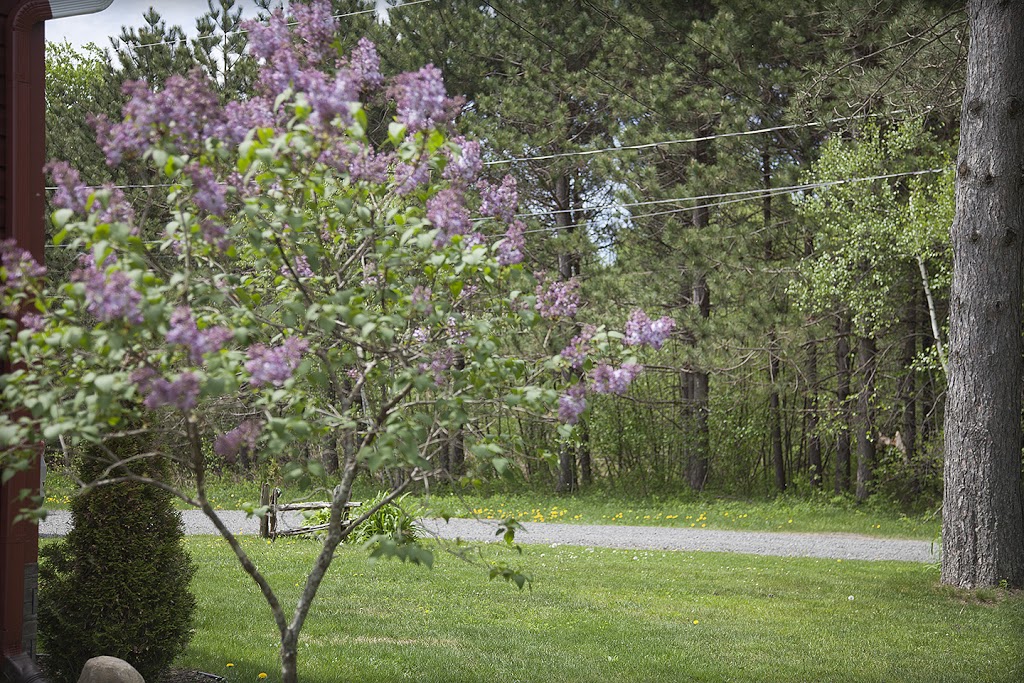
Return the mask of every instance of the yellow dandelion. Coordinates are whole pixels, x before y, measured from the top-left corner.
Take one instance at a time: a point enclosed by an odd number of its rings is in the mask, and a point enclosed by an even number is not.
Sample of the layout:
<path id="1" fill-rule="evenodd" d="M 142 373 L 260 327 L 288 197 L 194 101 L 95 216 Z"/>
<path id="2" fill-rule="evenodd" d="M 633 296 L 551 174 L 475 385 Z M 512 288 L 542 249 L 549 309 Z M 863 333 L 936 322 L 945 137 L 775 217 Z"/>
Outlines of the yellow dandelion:
<path id="1" fill-rule="evenodd" d="M 699 620 L 695 619 L 694 619 L 692 623 L 695 625 L 697 625 L 699 624 Z"/>
<path id="2" fill-rule="evenodd" d="M 229 668 L 231 668 L 235 666 L 232 662 L 229 662 L 225 665 Z"/>
<path id="3" fill-rule="evenodd" d="M 263 672 L 261 672 L 258 674 L 258 678 L 261 679 L 265 679 L 268 677 L 267 673 Z"/>

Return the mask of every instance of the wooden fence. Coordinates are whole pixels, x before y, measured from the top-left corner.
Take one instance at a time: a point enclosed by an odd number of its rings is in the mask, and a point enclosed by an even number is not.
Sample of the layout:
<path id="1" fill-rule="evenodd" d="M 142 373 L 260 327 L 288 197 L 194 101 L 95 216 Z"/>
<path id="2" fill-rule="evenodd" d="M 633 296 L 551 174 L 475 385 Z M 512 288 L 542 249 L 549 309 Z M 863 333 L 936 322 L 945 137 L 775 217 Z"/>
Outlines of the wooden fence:
<path id="1" fill-rule="evenodd" d="M 261 492 L 260 507 L 267 507 L 267 512 L 260 520 L 260 534 L 263 539 L 273 539 L 280 537 L 300 535 L 328 529 L 329 523 L 278 530 L 279 513 L 290 511 L 303 511 L 329 509 L 333 504 L 328 501 L 283 504 L 279 503 L 281 488 L 272 488 L 267 484 L 263 484 Z M 361 506 L 360 502 L 349 501 L 346 505 L 344 512 L 343 522 L 348 520 L 350 509 Z"/>

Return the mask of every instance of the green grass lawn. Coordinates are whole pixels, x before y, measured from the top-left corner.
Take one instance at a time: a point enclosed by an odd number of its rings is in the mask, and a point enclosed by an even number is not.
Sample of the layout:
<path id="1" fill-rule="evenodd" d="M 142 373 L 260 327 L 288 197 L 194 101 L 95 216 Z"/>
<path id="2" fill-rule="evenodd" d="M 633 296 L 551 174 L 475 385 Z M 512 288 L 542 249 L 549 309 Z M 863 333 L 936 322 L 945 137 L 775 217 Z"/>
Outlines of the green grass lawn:
<path id="1" fill-rule="evenodd" d="M 925 564 L 773 558 L 715 553 L 642 552 L 594 548 L 533 546 L 519 559 L 534 578 L 532 589 L 521 592 L 506 583 L 488 582 L 483 570 L 439 552 L 433 570 L 392 562 L 368 563 L 365 551 L 343 546 L 319 594 L 300 641 L 300 679 L 309 683 L 348 681 L 502 681 L 573 682 L 783 681 L 1018 682 L 1024 679 L 1024 595 L 993 591 L 969 594 L 938 587 L 938 569 Z M 178 665 L 226 676 L 229 682 L 257 681 L 261 671 L 278 680 L 277 637 L 265 602 L 221 541 L 211 537 L 192 537 L 187 544 L 200 568 L 193 586 L 199 601 L 197 632 Z M 267 543 L 248 538 L 245 544 L 287 604 L 295 604 L 303 574 L 319 546 L 310 541 Z"/>
<path id="2" fill-rule="evenodd" d="M 428 516 L 450 515 L 458 517 L 505 518 L 511 516 L 525 522 L 644 525 L 767 531 L 853 533 L 876 536 L 938 540 L 942 519 L 937 511 L 924 515 L 907 515 L 881 505 L 857 505 L 848 499 L 782 497 L 760 500 L 741 500 L 691 495 L 640 497 L 594 490 L 570 495 L 558 495 L 544 491 L 526 491 L 514 493 L 482 492 L 470 488 L 457 495 L 447 492 L 426 497 L 408 497 Z M 210 500 L 218 509 L 238 509 L 243 502 L 259 500 L 259 483 L 242 478 L 225 476 L 212 478 L 209 487 Z M 66 509 L 75 488 L 69 479 L 55 474 L 48 476 L 47 505 L 54 509 Z M 301 490 L 284 486 L 285 496 L 324 499 L 328 491 Z M 377 489 L 365 482 L 355 492 L 355 499 L 372 497 Z"/>

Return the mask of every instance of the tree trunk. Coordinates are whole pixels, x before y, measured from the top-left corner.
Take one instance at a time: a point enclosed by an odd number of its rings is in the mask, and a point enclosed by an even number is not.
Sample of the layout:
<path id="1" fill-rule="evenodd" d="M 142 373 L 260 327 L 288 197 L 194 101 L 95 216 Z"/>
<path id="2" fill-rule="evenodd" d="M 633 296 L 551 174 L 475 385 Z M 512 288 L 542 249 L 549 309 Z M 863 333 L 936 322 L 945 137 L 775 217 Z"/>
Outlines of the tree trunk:
<path id="1" fill-rule="evenodd" d="M 904 447 L 903 460 L 905 465 L 909 465 L 914 459 L 917 437 L 917 392 L 916 371 L 914 367 L 914 363 L 917 357 L 917 339 L 916 335 L 918 326 L 917 303 L 912 297 L 908 305 L 906 325 L 907 329 L 903 347 L 902 365 L 904 374 L 900 383 L 900 396 L 903 407 L 902 431 L 901 436 Z"/>
<path id="2" fill-rule="evenodd" d="M 691 488 L 696 491 L 702 491 L 706 484 L 709 472 L 708 450 L 709 446 L 708 415 L 707 411 L 708 397 L 708 374 L 704 372 L 692 372 L 689 376 L 693 401 L 693 410 L 695 431 L 688 471 L 688 482 Z"/>
<path id="3" fill-rule="evenodd" d="M 590 486 L 593 482 L 592 460 L 591 455 L 589 437 L 589 426 L 587 420 L 583 420 L 581 425 L 580 434 L 580 449 L 579 454 L 580 478 L 581 486 L 585 487 Z"/>
<path id="4" fill-rule="evenodd" d="M 952 230 L 954 264 L 950 306 L 949 375 L 945 427 L 942 582 L 966 588 L 995 585 L 1004 580 L 1014 587 L 1024 587 L 1024 513 L 1021 496 L 1022 264 L 1024 254 L 1024 108 L 1024 3 L 989 0 L 969 0 L 970 40 L 956 183 L 956 209 Z"/>
<path id="5" fill-rule="evenodd" d="M 817 341 L 811 340 L 807 348 L 807 368 L 806 366 L 808 403 L 805 428 L 807 436 L 807 460 L 809 468 L 811 486 L 816 489 L 821 488 L 823 475 L 820 438 L 817 432 L 819 419 L 818 412 L 818 396 Z"/>
<path id="6" fill-rule="evenodd" d="M 783 492 L 787 486 L 782 437 L 782 431 L 780 405 L 780 400 L 777 385 L 780 365 L 777 353 L 774 331 L 771 331 L 769 341 L 769 379 L 771 383 L 770 389 L 769 402 L 770 437 L 775 484 L 778 491 Z"/>
<path id="7" fill-rule="evenodd" d="M 858 392 L 856 417 L 857 451 L 856 501 L 861 502 L 867 499 L 869 495 L 868 486 L 872 478 L 876 452 L 876 441 L 874 432 L 873 407 L 874 381 L 876 361 L 876 346 L 874 338 L 866 336 L 858 338 L 857 361 L 860 384 Z"/>
<path id="8" fill-rule="evenodd" d="M 567 175 L 561 174 L 555 179 L 554 196 L 557 212 L 555 216 L 555 223 L 558 229 L 567 236 L 575 231 L 570 202 L 570 181 Z M 564 443 L 559 450 L 559 460 L 558 479 L 555 492 L 562 493 L 570 492 L 576 489 L 575 466 L 576 449 Z M 560 280 L 568 280 L 578 274 L 579 263 L 576 255 L 569 253 L 561 253 L 558 258 Z"/>
<path id="9" fill-rule="evenodd" d="M 837 408 L 840 418 L 837 440 L 837 453 L 835 465 L 835 491 L 837 495 L 849 490 L 850 480 L 851 447 L 849 427 L 851 421 L 849 399 L 851 379 L 849 338 L 850 332 L 850 321 L 841 314 L 837 327 L 836 357 L 837 373 L 837 386 L 836 390 Z"/>

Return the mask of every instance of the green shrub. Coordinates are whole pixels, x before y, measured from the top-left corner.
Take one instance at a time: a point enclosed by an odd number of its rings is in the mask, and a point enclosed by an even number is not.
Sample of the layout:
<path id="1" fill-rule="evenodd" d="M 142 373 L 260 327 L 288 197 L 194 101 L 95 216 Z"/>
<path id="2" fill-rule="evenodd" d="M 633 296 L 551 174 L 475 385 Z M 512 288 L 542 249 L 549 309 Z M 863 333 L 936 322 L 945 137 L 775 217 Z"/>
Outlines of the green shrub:
<path id="1" fill-rule="evenodd" d="M 74 527 L 63 541 L 46 547 L 41 554 L 39 597 L 40 645 L 45 654 L 45 665 L 54 683 L 74 683 L 87 659 L 100 655 L 116 656 L 130 662 L 146 680 L 156 680 L 190 641 L 196 602 L 188 588 L 196 567 L 182 545 L 183 529 L 180 516 L 173 508 L 170 493 L 147 484 L 128 482 L 100 487 L 72 498 L 71 506 Z M 82 479 L 89 482 L 100 476 L 109 458 L 96 450 L 84 454 L 77 466 Z M 111 452 L 122 458 L 142 452 L 146 445 L 132 437 L 107 442 Z M 131 464 L 133 472 L 156 478 L 167 473 L 165 462 L 145 458 Z"/>
<path id="2" fill-rule="evenodd" d="M 346 538 L 346 542 L 356 544 L 366 543 L 376 536 L 388 536 L 399 542 L 411 542 L 418 539 L 421 532 L 415 522 L 415 510 L 407 509 L 403 503 L 409 494 L 405 494 L 391 503 L 383 506 L 361 524 Z M 351 518 L 357 518 L 362 514 L 361 510 L 368 510 L 385 498 L 389 493 L 380 492 L 371 499 L 362 501 L 361 508 L 355 508 L 351 513 Z M 311 514 L 306 518 L 305 527 L 328 523 L 330 510 L 324 509 Z"/>

